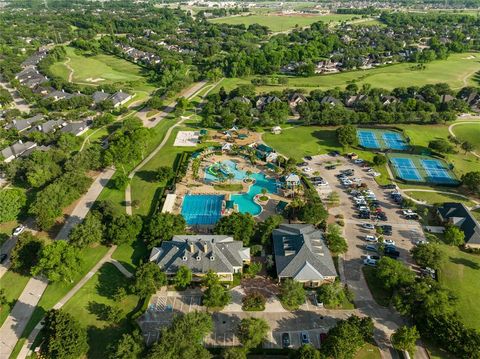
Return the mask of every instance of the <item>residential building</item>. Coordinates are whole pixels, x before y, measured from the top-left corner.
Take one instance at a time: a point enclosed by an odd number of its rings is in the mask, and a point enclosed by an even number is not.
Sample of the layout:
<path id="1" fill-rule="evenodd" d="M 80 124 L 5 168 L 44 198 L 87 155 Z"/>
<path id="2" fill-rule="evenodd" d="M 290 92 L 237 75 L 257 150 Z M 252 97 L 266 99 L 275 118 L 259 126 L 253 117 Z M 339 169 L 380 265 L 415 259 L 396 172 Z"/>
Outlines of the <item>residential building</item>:
<path id="1" fill-rule="evenodd" d="M 334 97 L 330 96 L 326 96 L 322 98 L 320 102 L 322 104 L 327 104 L 331 106 L 335 106 L 341 104 L 341 103 L 342 102 Z"/>
<path id="2" fill-rule="evenodd" d="M 170 277 L 174 276 L 180 267 L 184 266 L 190 269 L 193 275 L 193 281 L 200 281 L 205 274 L 212 271 L 218 275 L 222 281 L 233 281 L 233 277 L 235 273 L 242 273 L 244 264 L 250 263 L 250 248 L 244 247 L 242 241 L 235 241 L 231 236 L 223 235 L 175 235 L 171 241 L 163 241 L 160 247 L 156 247 L 152 249 L 149 260 L 155 263 Z"/>
<path id="3" fill-rule="evenodd" d="M 281 101 L 278 97 L 274 96 L 261 96 L 256 102 L 256 107 L 259 111 L 263 111 L 268 104 L 275 102 L 281 102 Z"/>
<path id="4" fill-rule="evenodd" d="M 480 224 L 463 203 L 445 203 L 440 207 L 438 208 L 437 213 L 440 219 L 444 224 L 453 225 L 461 229 L 465 235 L 465 247 L 470 248 L 480 248 Z"/>
<path id="5" fill-rule="evenodd" d="M 293 93 L 288 96 L 288 103 L 291 108 L 296 108 L 299 104 L 304 103 L 308 101 L 306 97 L 303 94 L 299 93 Z"/>
<path id="6" fill-rule="evenodd" d="M 294 173 L 290 173 L 289 175 L 283 177 L 282 180 L 285 184 L 286 188 L 293 188 L 300 185 L 301 181 L 299 176 L 298 175 Z"/>
<path id="7" fill-rule="evenodd" d="M 281 281 L 289 278 L 302 283 L 307 287 L 317 287 L 325 283 L 333 282 L 337 276 L 336 270 L 329 250 L 324 240 L 323 233 L 312 225 L 308 224 L 282 224 L 279 228 L 274 230 L 272 234 L 277 275 L 280 282 Z"/>
<path id="8" fill-rule="evenodd" d="M 92 98 L 94 103 L 97 104 L 106 100 L 111 96 L 110 94 L 105 92 L 103 90 L 101 91 L 97 91 L 93 93 Z"/>
<path id="9" fill-rule="evenodd" d="M 118 107 L 123 105 L 131 99 L 133 98 L 133 96 L 120 90 L 121 91 L 117 92 L 114 94 L 109 98 L 112 102 L 114 107 Z"/>
<path id="10" fill-rule="evenodd" d="M 19 141 L 4 149 L 0 152 L 2 156 L 5 163 L 8 163 L 25 153 L 27 151 L 37 146 L 36 143 L 29 141 L 24 143 L 21 141 Z"/>
<path id="11" fill-rule="evenodd" d="M 21 132 L 28 129 L 33 125 L 36 123 L 40 122 L 44 119 L 44 115 L 40 114 L 38 114 L 34 116 L 26 119 L 16 119 L 12 121 L 11 128 L 15 128 L 18 132 Z"/>
<path id="12" fill-rule="evenodd" d="M 75 122 L 71 122 L 67 123 L 64 127 L 62 127 L 60 131 L 66 133 L 70 133 L 76 136 L 80 136 L 88 130 L 91 120 L 82 120 L 84 121 Z"/>

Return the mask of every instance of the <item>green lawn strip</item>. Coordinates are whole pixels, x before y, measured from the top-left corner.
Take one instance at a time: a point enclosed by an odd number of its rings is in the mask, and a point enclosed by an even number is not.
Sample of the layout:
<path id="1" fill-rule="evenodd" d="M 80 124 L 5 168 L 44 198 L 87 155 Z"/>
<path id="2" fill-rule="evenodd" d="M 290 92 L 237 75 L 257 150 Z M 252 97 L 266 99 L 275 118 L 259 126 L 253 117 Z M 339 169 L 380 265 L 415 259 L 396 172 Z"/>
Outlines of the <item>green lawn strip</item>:
<path id="1" fill-rule="evenodd" d="M 327 75 L 318 75 L 307 77 L 286 76 L 289 82 L 285 85 L 278 85 L 256 86 L 256 93 L 276 91 L 281 91 L 287 88 L 302 88 L 309 92 L 315 89 L 328 90 L 336 87 L 344 88 L 350 83 L 354 82 L 360 87 L 364 84 L 368 84 L 373 87 L 391 90 L 399 87 L 420 86 L 437 83 L 447 83 L 454 89 L 459 89 L 465 86 L 464 77 L 468 86 L 477 86 L 473 78 L 475 73 L 480 70 L 479 54 L 475 53 L 451 54 L 447 60 L 437 60 L 427 64 L 425 70 L 412 70 L 412 63 L 404 63 L 389 65 L 367 70 L 356 70 Z M 225 79 L 212 91 L 217 93 L 222 86 L 228 91 L 232 90 L 242 84 L 250 84 L 254 76 L 242 78 L 231 78 Z M 475 55 L 473 59 L 468 58 Z"/>
<path id="2" fill-rule="evenodd" d="M 274 32 L 286 31 L 294 28 L 308 26 L 316 22 L 337 22 L 350 20 L 357 16 L 346 14 L 318 15 L 304 16 L 306 15 L 277 15 L 273 14 L 269 15 L 258 15 L 236 16 L 218 18 L 209 20 L 214 23 L 222 23 L 236 25 L 243 24 L 248 27 L 249 25 L 256 24 L 269 27 L 270 30 Z"/>
<path id="3" fill-rule="evenodd" d="M 364 276 L 370 291 L 372 295 L 375 300 L 379 305 L 387 307 L 389 304 L 392 294 L 385 290 L 377 278 L 375 273 L 376 269 L 372 267 L 364 266 L 363 265 L 362 269 Z"/>
<path id="4" fill-rule="evenodd" d="M 420 201 L 424 201 L 428 204 L 435 204 L 447 202 L 459 202 L 464 203 L 467 207 L 471 207 L 475 205 L 472 201 L 466 199 L 453 194 L 447 194 L 431 192 L 424 192 L 408 191 L 404 191 L 407 195 L 415 199 Z"/>
<path id="5" fill-rule="evenodd" d="M 480 282 L 478 279 L 478 275 L 480 268 L 480 256 L 463 252 L 456 247 L 442 245 L 442 248 L 447 255 L 447 261 L 441 268 L 438 275 L 440 283 L 450 289 L 458 299 L 455 305 L 464 323 L 469 327 L 480 330 L 480 308 L 477 304 L 480 293 Z"/>
<path id="6" fill-rule="evenodd" d="M 225 191 L 240 192 L 243 190 L 243 185 L 239 183 L 231 183 L 229 184 L 218 184 L 213 186 L 215 190 Z"/>
<path id="7" fill-rule="evenodd" d="M 381 359 L 382 357 L 380 351 L 376 346 L 369 343 L 366 343 L 357 353 L 355 356 L 355 359 Z"/>
<path id="8" fill-rule="evenodd" d="M 128 295 L 122 301 L 118 302 L 113 299 L 117 289 L 121 287 L 128 289 L 128 282 L 122 273 L 117 270 L 113 264 L 106 263 L 99 270 L 65 305 L 63 309 L 77 319 L 88 330 L 89 346 L 88 358 L 106 358 L 108 355 L 107 346 L 118 341 L 122 334 L 131 330 L 131 325 L 128 321 L 127 316 L 137 305 L 139 298 L 134 295 Z M 122 309 L 122 320 L 117 324 L 106 321 L 102 315 L 106 306 L 112 306 Z"/>
<path id="9" fill-rule="evenodd" d="M 147 256 L 149 252 L 142 239 L 138 238 L 131 244 L 125 244 L 119 245 L 112 255 L 112 257 L 118 261 L 128 270 L 132 273 L 134 273 L 136 268 Z"/>
<path id="10" fill-rule="evenodd" d="M 18 222 L 16 221 L 12 221 L 8 222 L 2 223 L 0 225 L 0 245 L 2 245 L 11 236 L 14 229 L 18 226 Z"/>
<path id="11" fill-rule="evenodd" d="M 0 279 L 0 289 L 4 289 L 6 298 L 8 303 L 0 312 L 0 326 L 2 325 L 21 294 L 23 290 L 30 278 L 30 277 L 22 275 L 11 270 L 8 270 Z"/>
<path id="12" fill-rule="evenodd" d="M 458 124 L 452 128 L 452 130 L 456 137 L 461 141 L 467 141 L 471 143 L 475 146 L 475 150 L 480 150 L 480 122 L 476 123 L 472 123 Z"/>
<path id="13" fill-rule="evenodd" d="M 49 310 L 75 286 L 82 277 L 86 275 L 97 262 L 105 255 L 108 250 L 108 247 L 102 246 L 97 246 L 84 249 L 80 252 L 80 257 L 82 258 L 82 262 L 77 271 L 71 283 L 66 283 L 62 282 L 49 284 L 46 289 L 26 326 L 21 338 L 17 343 L 10 358 L 16 358 L 18 355 L 26 339 L 37 324 L 44 317 L 45 313 Z"/>

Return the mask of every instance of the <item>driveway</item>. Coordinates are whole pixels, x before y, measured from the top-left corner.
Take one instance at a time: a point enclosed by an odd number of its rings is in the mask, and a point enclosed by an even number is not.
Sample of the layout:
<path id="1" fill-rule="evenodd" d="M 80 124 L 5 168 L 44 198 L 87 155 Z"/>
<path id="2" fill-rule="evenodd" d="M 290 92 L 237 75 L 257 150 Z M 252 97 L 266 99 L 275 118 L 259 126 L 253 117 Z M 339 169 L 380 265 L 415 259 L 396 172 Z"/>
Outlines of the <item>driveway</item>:
<path id="1" fill-rule="evenodd" d="M 0 87 L 4 88 L 5 89 L 10 93 L 14 100 L 14 104 L 13 102 L 14 107 L 22 112 L 30 112 L 30 107 L 28 103 L 21 97 L 17 90 L 11 87 L 9 83 L 5 82 L 0 76 Z"/>

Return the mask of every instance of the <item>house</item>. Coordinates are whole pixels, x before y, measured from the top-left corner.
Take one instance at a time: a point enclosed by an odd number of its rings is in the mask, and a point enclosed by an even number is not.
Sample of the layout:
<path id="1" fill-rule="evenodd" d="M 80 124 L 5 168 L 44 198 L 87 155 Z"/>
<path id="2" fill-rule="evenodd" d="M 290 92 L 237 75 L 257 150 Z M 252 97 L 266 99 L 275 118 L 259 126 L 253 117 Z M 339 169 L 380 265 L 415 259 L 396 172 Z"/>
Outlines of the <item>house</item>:
<path id="1" fill-rule="evenodd" d="M 463 203 L 445 203 L 440 207 L 438 208 L 437 213 L 441 221 L 446 224 L 453 225 L 461 229 L 465 235 L 465 247 L 470 248 L 480 248 L 480 224 Z"/>
<path id="2" fill-rule="evenodd" d="M 293 93 L 288 96 L 288 103 L 291 108 L 296 108 L 299 104 L 304 103 L 308 101 L 306 97 L 303 94 L 299 93 Z"/>
<path id="3" fill-rule="evenodd" d="M 271 129 L 271 133 L 276 135 L 281 134 L 282 130 L 283 129 L 279 126 L 276 126 Z"/>
<path id="4" fill-rule="evenodd" d="M 272 148 L 263 144 L 259 144 L 256 148 L 256 155 L 259 159 L 264 160 L 265 160 L 268 155 L 272 152 L 276 152 Z"/>
<path id="5" fill-rule="evenodd" d="M 76 122 L 70 122 L 65 125 L 60 131 L 64 133 L 70 133 L 76 136 L 80 136 L 88 130 L 90 122 L 92 121 L 88 120 L 82 120 L 84 121 Z"/>
<path id="6" fill-rule="evenodd" d="M 268 104 L 276 102 L 281 102 L 281 101 L 278 97 L 274 96 L 261 96 L 256 102 L 256 107 L 259 111 L 263 111 Z"/>
<path id="7" fill-rule="evenodd" d="M 242 273 L 244 264 L 250 263 L 250 248 L 244 247 L 242 241 L 235 241 L 231 236 L 225 235 L 176 235 L 169 241 L 163 241 L 160 247 L 153 248 L 149 257 L 149 261 L 156 263 L 169 277 L 174 276 L 181 266 L 185 266 L 191 270 L 193 275 L 193 281 L 200 281 L 205 274 L 210 270 L 217 274 L 222 281 L 233 281 L 233 277 L 235 273 Z"/>
<path id="8" fill-rule="evenodd" d="M 291 173 L 290 174 L 282 178 L 283 182 L 284 182 L 286 187 L 288 188 L 292 188 L 300 185 L 301 181 L 299 176 L 297 174 Z"/>
<path id="9" fill-rule="evenodd" d="M 38 114 L 34 116 L 26 119 L 17 119 L 13 120 L 11 127 L 16 129 L 19 132 L 26 130 L 36 123 L 41 122 L 44 118 L 43 114 Z"/>
<path id="10" fill-rule="evenodd" d="M 114 107 L 118 107 L 123 105 L 133 98 L 133 96 L 120 90 L 121 91 L 117 92 L 114 94 L 109 98 L 112 102 Z"/>
<path id="11" fill-rule="evenodd" d="M 398 99 L 394 96 L 386 95 L 382 95 L 381 97 L 381 101 L 383 106 L 387 106 L 394 103 L 398 102 Z"/>
<path id="12" fill-rule="evenodd" d="M 236 102 L 237 102 L 248 105 L 251 105 L 251 103 L 249 99 L 247 97 L 243 96 L 237 96 L 232 99 L 229 101 Z"/>
<path id="13" fill-rule="evenodd" d="M 449 103 L 451 101 L 455 99 L 456 98 L 450 95 L 447 94 L 445 95 L 440 96 L 440 103 Z"/>
<path id="14" fill-rule="evenodd" d="M 52 99 L 55 101 L 56 101 L 73 98 L 72 97 L 74 96 L 71 94 L 66 92 L 62 89 L 61 91 L 56 90 L 47 95 L 46 98 Z"/>
<path id="15" fill-rule="evenodd" d="M 10 162 L 14 159 L 20 156 L 28 150 L 37 146 L 36 143 L 29 141 L 24 143 L 21 141 L 19 141 L 4 149 L 0 152 L 2 156 L 5 163 L 9 163 Z"/>
<path id="16" fill-rule="evenodd" d="M 322 104 L 327 104 L 331 106 L 335 106 L 341 104 L 341 102 L 337 99 L 331 96 L 326 96 L 322 98 L 320 102 Z"/>
<path id="17" fill-rule="evenodd" d="M 107 93 L 102 90 L 103 91 L 97 91 L 93 93 L 92 98 L 94 103 L 97 104 L 102 102 L 108 99 L 111 95 L 112 94 Z"/>
<path id="18" fill-rule="evenodd" d="M 322 232 L 310 224 L 282 224 L 279 228 L 274 230 L 272 234 L 277 275 L 280 282 L 281 281 L 289 278 L 302 283 L 307 287 L 317 287 L 325 283 L 330 283 L 334 281 L 337 276 L 336 270 L 329 250 L 324 240 Z"/>
<path id="19" fill-rule="evenodd" d="M 367 99 L 367 96 L 362 94 L 358 94 L 360 95 L 349 96 L 345 101 L 345 106 L 350 107 L 352 107 L 363 101 Z"/>
<path id="20" fill-rule="evenodd" d="M 265 161 L 268 162 L 276 162 L 278 157 L 278 154 L 275 152 L 271 152 L 266 156 Z"/>
<path id="21" fill-rule="evenodd" d="M 222 145 L 222 151 L 227 152 L 231 151 L 233 147 L 233 145 L 234 144 L 230 143 L 227 142 Z"/>
<path id="22" fill-rule="evenodd" d="M 36 126 L 34 130 L 47 134 L 53 132 L 54 132 L 59 128 L 67 124 L 62 120 L 50 120 L 46 122 Z"/>

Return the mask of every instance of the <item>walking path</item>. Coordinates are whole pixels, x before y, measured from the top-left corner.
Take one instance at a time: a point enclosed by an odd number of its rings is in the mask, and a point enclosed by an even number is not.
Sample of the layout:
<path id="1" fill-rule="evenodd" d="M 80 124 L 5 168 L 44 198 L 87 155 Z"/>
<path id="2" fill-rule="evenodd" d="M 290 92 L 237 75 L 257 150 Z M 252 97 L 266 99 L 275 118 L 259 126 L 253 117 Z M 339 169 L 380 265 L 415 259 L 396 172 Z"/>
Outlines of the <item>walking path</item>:
<path id="1" fill-rule="evenodd" d="M 123 274 L 128 278 L 130 278 L 134 275 L 126 269 L 123 265 L 111 257 L 117 247 L 116 245 L 113 245 L 101 260 L 78 282 L 62 299 L 52 307 L 57 310 L 62 308 L 99 270 L 105 263 L 111 263 Z M 24 359 L 31 355 L 31 349 L 34 342 L 37 336 L 43 327 L 42 322 L 44 320 L 41 320 L 32 331 L 22 347 L 22 348 L 17 358 L 20 359 Z"/>
<path id="2" fill-rule="evenodd" d="M 456 136 L 453 131 L 453 128 L 458 125 L 467 124 L 479 124 L 480 126 L 480 121 L 462 121 L 451 124 L 448 128 L 448 132 L 449 130 L 450 135 L 456 138 Z M 473 151 L 470 152 L 470 153 L 478 158 L 480 158 L 480 155 Z"/>
<path id="3" fill-rule="evenodd" d="M 69 69 L 68 82 L 73 82 L 74 70 L 69 64 L 71 60 L 71 58 L 69 57 L 67 57 L 65 63 L 64 61 L 64 65 L 67 67 L 68 71 Z"/>

